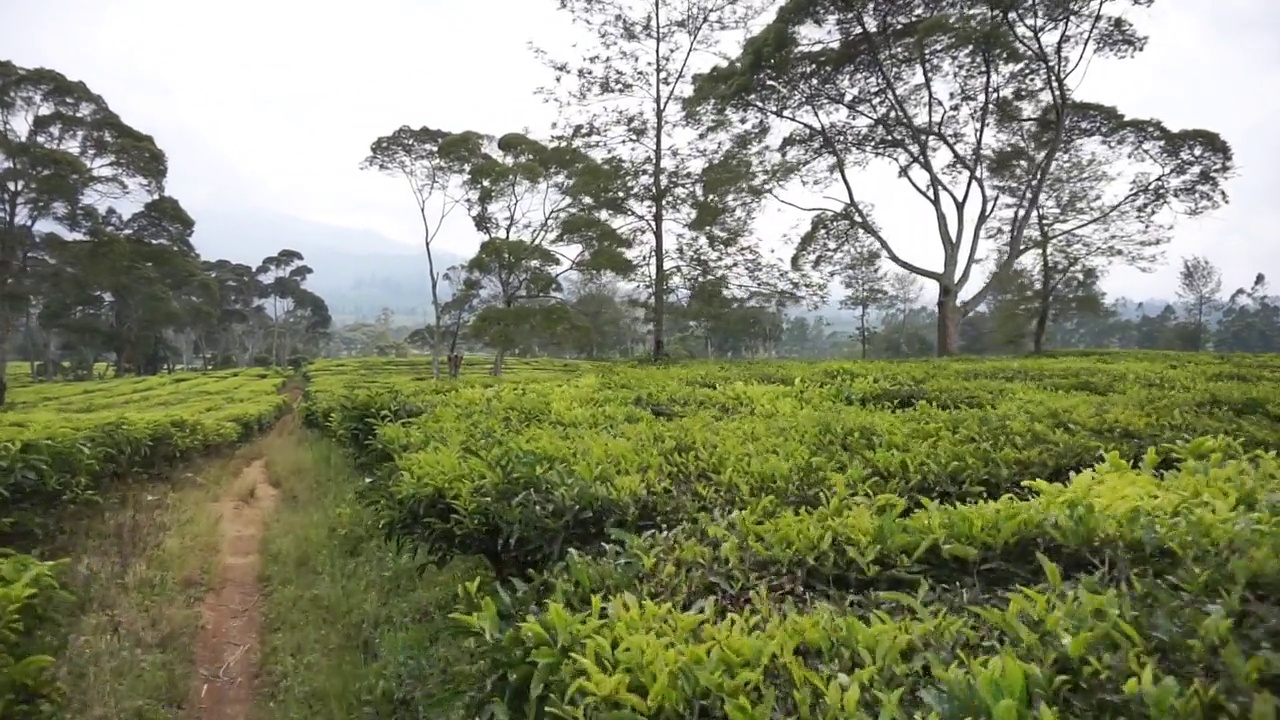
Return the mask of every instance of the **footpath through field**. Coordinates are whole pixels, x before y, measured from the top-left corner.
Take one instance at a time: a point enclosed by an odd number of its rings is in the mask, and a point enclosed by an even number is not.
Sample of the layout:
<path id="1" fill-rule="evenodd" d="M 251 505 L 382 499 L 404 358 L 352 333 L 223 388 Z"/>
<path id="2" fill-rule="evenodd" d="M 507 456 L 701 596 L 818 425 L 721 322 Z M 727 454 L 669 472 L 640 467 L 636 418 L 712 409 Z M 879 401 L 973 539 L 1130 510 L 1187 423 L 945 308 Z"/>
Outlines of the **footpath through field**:
<path id="1" fill-rule="evenodd" d="M 261 659 L 262 593 L 259 577 L 261 566 L 261 546 L 267 517 L 275 508 L 280 492 L 271 484 L 265 456 L 252 461 L 226 489 L 216 506 L 220 522 L 221 543 L 214 582 L 202 605 L 200 627 L 195 646 L 196 675 L 190 706 L 200 720 L 243 720 L 251 716 Z M 301 395 L 300 388 L 289 388 L 291 408 L 270 433 L 276 440 L 297 430 L 295 410 Z"/>
<path id="2" fill-rule="evenodd" d="M 222 544 L 214 588 L 205 597 L 195 654 L 198 673 L 191 707 L 199 709 L 198 717 L 209 720 L 239 720 L 248 717 L 253 704 L 254 688 L 260 661 L 261 591 L 259 584 L 260 548 L 266 516 L 274 509 L 279 494 L 269 481 L 265 460 L 259 458 L 244 470 L 219 505 Z"/>

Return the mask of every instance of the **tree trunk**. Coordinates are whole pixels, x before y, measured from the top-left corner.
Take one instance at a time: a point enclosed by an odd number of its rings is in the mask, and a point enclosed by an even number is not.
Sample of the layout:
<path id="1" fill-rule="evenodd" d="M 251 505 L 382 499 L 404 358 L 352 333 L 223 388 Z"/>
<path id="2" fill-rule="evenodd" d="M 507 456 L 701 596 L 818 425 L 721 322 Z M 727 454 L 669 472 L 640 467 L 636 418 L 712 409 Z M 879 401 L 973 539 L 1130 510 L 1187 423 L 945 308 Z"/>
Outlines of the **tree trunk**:
<path id="1" fill-rule="evenodd" d="M 433 379 L 439 379 L 440 375 L 439 359 L 440 355 L 440 340 L 439 335 L 441 329 L 437 321 L 435 328 L 435 335 L 432 340 L 431 345 L 431 367 Z"/>
<path id="2" fill-rule="evenodd" d="M 273 364 L 278 364 L 278 346 L 279 322 L 278 299 L 273 296 L 272 324 L 271 339 L 271 355 Z"/>
<path id="3" fill-rule="evenodd" d="M 494 376 L 499 376 L 502 374 L 505 351 L 499 350 L 495 354 L 494 362 L 490 372 Z"/>
<path id="4" fill-rule="evenodd" d="M 438 286 L 439 282 L 434 269 L 434 261 L 429 238 L 428 230 L 428 239 L 425 244 L 429 271 L 431 298 L 433 310 L 433 333 L 431 341 L 431 358 L 432 378 L 438 380 L 440 377 L 440 363 L 442 332 L 441 304 L 439 300 Z M 450 355 L 454 354 L 451 348 Z"/>
<path id="5" fill-rule="evenodd" d="M 7 401 L 7 393 L 8 385 L 7 381 L 8 345 L 8 333 L 0 329 L 0 408 L 4 407 Z"/>
<path id="6" fill-rule="evenodd" d="M 1196 308 L 1195 341 L 1196 345 L 1195 350 L 1199 352 L 1203 351 L 1204 345 L 1204 322 L 1205 308 L 1206 302 L 1202 299 L 1198 299 Z"/>
<path id="7" fill-rule="evenodd" d="M 451 333 L 448 351 L 450 355 L 457 354 L 457 347 L 460 334 L 461 318 L 460 316 L 451 328 Z"/>
<path id="8" fill-rule="evenodd" d="M 861 348 L 861 359 L 866 360 L 868 353 L 867 320 L 868 307 L 863 305 L 860 309 L 859 324 L 859 336 Z"/>
<path id="9" fill-rule="evenodd" d="M 959 354 L 959 327 L 961 319 L 961 314 L 956 290 L 952 285 L 940 284 L 937 305 L 937 357 L 944 357 Z"/>
<path id="10" fill-rule="evenodd" d="M 0 408 L 4 407 L 7 400 L 7 367 L 9 359 L 9 345 L 14 327 L 7 307 L 2 307 L 0 311 Z M 7 287 L 8 282 L 0 283 L 0 289 Z"/>
<path id="11" fill-rule="evenodd" d="M 663 178 L 663 141 L 664 125 L 662 55 L 661 41 L 663 28 L 660 3 L 655 3 L 653 20 L 655 28 L 654 59 L 654 116 L 653 197 L 654 245 L 655 251 L 653 345 L 653 359 L 657 361 L 665 358 L 664 332 L 666 283 L 664 257 L 664 208 L 665 196 Z"/>
<path id="12" fill-rule="evenodd" d="M 45 331 L 45 337 L 44 350 L 45 374 L 47 379 L 52 380 L 56 378 L 58 368 L 56 360 L 56 340 L 52 331 Z"/>
<path id="13" fill-rule="evenodd" d="M 31 377 L 34 379 L 37 377 L 37 361 L 35 337 L 35 332 L 31 322 L 31 312 L 29 306 L 25 313 L 23 333 L 27 351 L 27 355 Z"/>
<path id="14" fill-rule="evenodd" d="M 1046 334 L 1048 321 L 1050 314 L 1050 297 L 1046 294 L 1042 294 L 1040 299 L 1034 328 L 1033 339 L 1033 354 L 1042 354 L 1044 350 L 1044 339 Z"/>
<path id="15" fill-rule="evenodd" d="M 1040 244 L 1040 294 L 1033 336 L 1033 353 L 1038 355 L 1043 352 L 1044 340 L 1051 308 L 1053 285 L 1051 281 L 1051 270 L 1049 258 L 1049 240 L 1042 230 Z"/>

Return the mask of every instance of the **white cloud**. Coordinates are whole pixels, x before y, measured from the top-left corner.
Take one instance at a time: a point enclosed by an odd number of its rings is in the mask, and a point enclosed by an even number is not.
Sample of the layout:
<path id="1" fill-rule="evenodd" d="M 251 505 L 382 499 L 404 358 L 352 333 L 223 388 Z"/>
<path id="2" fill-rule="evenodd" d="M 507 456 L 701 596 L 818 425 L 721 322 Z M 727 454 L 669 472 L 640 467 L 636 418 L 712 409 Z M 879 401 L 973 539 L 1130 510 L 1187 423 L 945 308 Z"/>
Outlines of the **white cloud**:
<path id="1" fill-rule="evenodd" d="M 0 0 L 4 21 L 0 33 L 9 58 L 22 65 L 46 65 L 87 83 L 134 125 L 155 135 L 171 157 L 171 192 L 191 205 L 259 206 L 313 220 L 374 229 L 407 243 L 417 243 L 415 217 L 399 184 L 356 168 L 373 138 L 404 124 L 499 132 L 546 126 L 552 113 L 532 92 L 546 76 L 526 47 L 529 41 L 562 46 L 569 25 L 552 0 L 367 0 L 359 3 L 317 3 L 300 1 L 94 0 Z M 1252 0 L 1220 0 L 1214 3 L 1160 3 L 1141 26 L 1153 36 L 1146 52 L 1134 60 L 1093 66 L 1082 90 L 1089 98 L 1116 104 L 1129 114 L 1155 116 L 1176 127 L 1206 127 L 1222 133 L 1235 147 L 1242 174 L 1231 186 L 1232 204 L 1212 216 L 1181 226 L 1168 255 L 1205 253 L 1223 268 L 1227 286 L 1246 285 L 1257 271 L 1280 273 L 1280 245 L 1274 241 L 1280 217 L 1271 200 L 1280 188 L 1280 142 L 1273 140 L 1269 122 L 1280 108 L 1272 89 L 1280 68 L 1280 11 Z M 882 222 L 898 237 L 917 238 L 907 256 L 928 260 L 932 242 L 917 199 L 878 176 L 865 181 L 893 188 L 876 199 Z M 1172 293 L 1173 273 L 1168 270 L 1152 275 L 1119 270 L 1109 283 L 1110 289 L 1137 297 Z M 442 246 L 465 253 L 477 240 L 460 217 L 449 225 Z M 777 233 L 785 225 L 773 219 L 764 226 Z"/>

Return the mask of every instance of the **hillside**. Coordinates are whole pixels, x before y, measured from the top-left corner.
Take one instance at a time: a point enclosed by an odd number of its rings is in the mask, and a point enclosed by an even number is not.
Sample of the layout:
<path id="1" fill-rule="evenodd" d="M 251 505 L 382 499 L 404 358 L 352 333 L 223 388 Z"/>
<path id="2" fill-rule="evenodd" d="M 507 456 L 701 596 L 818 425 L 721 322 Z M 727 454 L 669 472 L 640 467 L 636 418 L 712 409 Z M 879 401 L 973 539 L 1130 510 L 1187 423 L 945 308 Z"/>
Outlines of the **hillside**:
<path id="1" fill-rule="evenodd" d="M 398 242 L 374 231 L 330 225 L 265 211 L 231 213 L 224 210 L 197 207 L 190 210 L 197 221 L 195 243 L 202 256 L 256 265 L 262 258 L 285 247 L 301 252 L 315 272 L 310 282 L 311 288 L 325 298 L 337 322 L 373 319 L 383 307 L 389 307 L 403 320 L 429 317 L 429 296 L 427 267 L 424 252 L 416 246 Z M 443 268 L 465 261 L 460 255 L 440 252 L 437 256 L 438 267 Z"/>

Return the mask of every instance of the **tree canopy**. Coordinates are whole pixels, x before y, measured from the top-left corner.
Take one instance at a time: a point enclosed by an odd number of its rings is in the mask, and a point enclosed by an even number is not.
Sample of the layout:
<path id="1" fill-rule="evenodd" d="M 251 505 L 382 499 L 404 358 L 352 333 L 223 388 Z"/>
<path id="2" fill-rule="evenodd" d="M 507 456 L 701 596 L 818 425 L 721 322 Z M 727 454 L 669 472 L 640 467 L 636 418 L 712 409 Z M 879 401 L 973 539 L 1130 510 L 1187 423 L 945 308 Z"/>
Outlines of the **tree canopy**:
<path id="1" fill-rule="evenodd" d="M 1048 217 L 1047 232 L 1060 246 L 1091 237 L 1097 227 L 1127 232 L 1173 203 L 1200 212 L 1226 200 L 1222 184 L 1234 168 L 1231 147 L 1216 134 L 1205 130 L 1170 131 L 1157 121 L 1131 120 L 1115 109 L 1081 101 L 1074 90 L 1089 63 L 1101 58 L 1130 58 L 1146 43 L 1123 11 L 1149 0 L 1069 0 L 1049 4 L 1027 0 L 788 0 L 733 59 L 700 76 L 690 103 L 713 127 L 753 139 L 760 154 L 772 156 L 780 180 L 793 181 L 821 196 L 820 204 L 791 204 L 809 213 L 838 215 L 877 243 L 891 263 L 937 285 L 939 353 L 958 351 L 960 320 L 981 306 L 997 281 L 1035 246 L 1035 219 Z M 935 222 L 940 258 L 936 264 L 918 264 L 903 257 L 901 239 L 887 237 L 858 185 L 857 173 L 871 166 L 892 167 L 907 190 L 919 198 Z M 1108 176 L 1100 197 L 1074 198 L 1056 192 L 1082 164 Z M 845 247 L 810 233 L 795 251 L 817 265 L 838 264 Z M 996 264 L 985 283 L 960 300 L 980 268 L 983 245 Z"/>
<path id="2" fill-rule="evenodd" d="M 85 85 L 48 68 L 25 68 L 0 60 L 0 367 L 16 354 L 26 357 L 36 377 L 91 376 L 100 361 L 109 360 L 116 374 L 153 374 L 178 365 L 204 367 L 286 362 L 293 351 L 320 352 L 318 341 L 331 321 L 323 300 L 303 288 L 306 273 L 297 270 L 302 257 L 287 250 L 266 259 L 260 268 L 202 259 L 192 242 L 196 222 L 176 198 L 164 194 L 169 160 L 152 137 L 129 125 Z M 0 404 L 7 386 L 0 374 Z"/>

